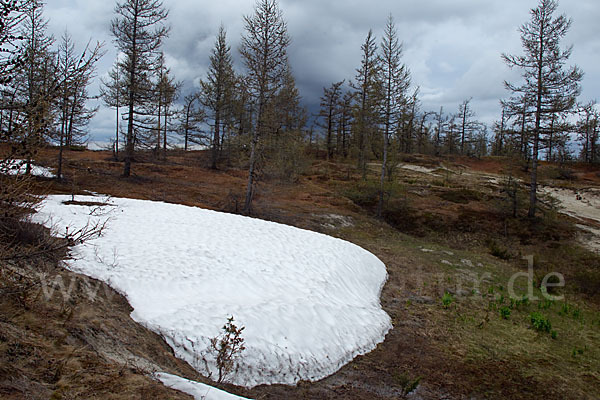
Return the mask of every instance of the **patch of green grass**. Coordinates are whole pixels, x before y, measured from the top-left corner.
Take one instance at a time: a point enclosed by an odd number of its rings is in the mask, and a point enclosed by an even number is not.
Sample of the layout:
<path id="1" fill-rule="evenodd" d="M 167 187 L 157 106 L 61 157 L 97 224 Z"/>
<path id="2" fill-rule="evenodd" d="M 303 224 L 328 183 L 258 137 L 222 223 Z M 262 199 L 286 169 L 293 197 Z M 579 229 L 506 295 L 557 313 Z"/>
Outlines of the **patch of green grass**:
<path id="1" fill-rule="evenodd" d="M 502 318 L 506 320 L 509 319 L 509 318 L 511 314 L 511 309 L 507 306 L 502 306 L 499 311 Z"/>
<path id="2" fill-rule="evenodd" d="M 452 303 L 453 303 L 455 299 L 454 298 L 450 293 L 446 292 L 442 297 L 442 304 L 445 309 L 449 308 Z"/>
<path id="3" fill-rule="evenodd" d="M 402 396 L 404 397 L 413 392 L 417 388 L 421 380 L 421 376 L 414 379 L 403 373 L 398 373 L 394 375 L 396 382 L 400 387 L 402 392 Z"/>
<path id="4" fill-rule="evenodd" d="M 545 299 L 545 300 L 539 303 L 538 304 L 538 309 L 544 310 L 548 310 L 549 309 L 554 305 L 554 301 L 549 299 Z"/>
<path id="5" fill-rule="evenodd" d="M 552 329 L 552 325 L 548 318 L 544 316 L 538 312 L 534 312 L 530 314 L 530 320 L 533 327 L 536 331 L 550 333 Z"/>
<path id="6" fill-rule="evenodd" d="M 574 348 L 572 351 L 572 355 L 574 358 L 578 356 L 580 356 L 584 354 L 584 349 L 578 348 Z"/>

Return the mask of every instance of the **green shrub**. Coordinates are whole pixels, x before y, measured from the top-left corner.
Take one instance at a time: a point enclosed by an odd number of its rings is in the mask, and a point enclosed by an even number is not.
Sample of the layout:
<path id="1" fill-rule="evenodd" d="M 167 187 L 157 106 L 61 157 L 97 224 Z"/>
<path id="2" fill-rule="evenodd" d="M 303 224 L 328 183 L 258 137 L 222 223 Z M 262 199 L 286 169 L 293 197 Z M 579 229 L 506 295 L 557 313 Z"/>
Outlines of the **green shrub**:
<path id="1" fill-rule="evenodd" d="M 544 332 L 549 333 L 551 332 L 552 328 L 551 322 L 539 312 L 534 312 L 530 314 L 530 317 L 531 323 L 534 329 L 540 332 Z"/>
<path id="2" fill-rule="evenodd" d="M 357 205 L 361 207 L 372 207 L 376 205 L 378 201 L 379 191 L 379 183 L 372 181 L 361 181 L 347 188 L 343 191 L 343 195 L 349 199 Z"/>
<path id="3" fill-rule="evenodd" d="M 579 356 L 584 354 L 584 349 L 578 348 L 574 348 L 572 352 L 572 356 L 575 357 Z"/>
<path id="4" fill-rule="evenodd" d="M 554 305 L 554 301 L 549 299 L 547 299 L 540 303 L 538 303 L 538 309 L 548 310 L 550 308 Z"/>
<path id="5" fill-rule="evenodd" d="M 418 386 L 422 377 L 418 377 L 414 380 L 405 374 L 401 374 L 395 374 L 394 377 L 397 383 L 401 388 L 402 396 L 405 397 L 414 391 Z"/>
<path id="6" fill-rule="evenodd" d="M 454 301 L 454 298 L 450 293 L 446 292 L 442 297 L 442 304 L 444 308 L 448 308 Z"/>
<path id="7" fill-rule="evenodd" d="M 509 260 L 512 258 L 508 249 L 504 247 L 499 245 L 496 241 L 493 240 L 488 243 L 488 247 L 491 255 L 500 259 L 505 260 Z"/>
<path id="8" fill-rule="evenodd" d="M 511 314 L 511 310 L 509 307 L 505 306 L 504 306 L 500 308 L 499 313 L 500 311 L 500 315 L 504 320 L 509 319 L 509 318 Z"/>
<path id="9" fill-rule="evenodd" d="M 561 309 L 559 312 L 559 315 L 564 316 L 569 315 L 571 311 L 571 308 L 569 304 L 565 302 L 565 303 L 562 304 Z"/>

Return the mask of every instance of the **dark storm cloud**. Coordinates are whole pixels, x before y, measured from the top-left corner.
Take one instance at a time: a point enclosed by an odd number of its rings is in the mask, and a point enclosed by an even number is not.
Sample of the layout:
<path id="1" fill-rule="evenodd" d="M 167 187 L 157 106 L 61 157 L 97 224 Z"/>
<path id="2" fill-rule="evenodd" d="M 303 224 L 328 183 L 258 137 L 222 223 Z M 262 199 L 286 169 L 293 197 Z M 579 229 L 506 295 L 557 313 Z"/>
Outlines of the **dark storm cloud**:
<path id="1" fill-rule="evenodd" d="M 517 80 L 520 73 L 507 69 L 500 57 L 502 52 L 521 54 L 518 26 L 529 20 L 529 9 L 537 5 L 537 0 L 482 1 L 478 0 L 424 0 L 419 2 L 391 0 L 366 2 L 362 0 L 279 0 L 293 41 L 288 52 L 301 95 L 312 112 L 316 112 L 323 87 L 337 81 L 353 79 L 360 62 L 360 49 L 369 29 L 373 29 L 379 43 L 388 14 L 393 14 L 404 49 L 404 62 L 411 68 L 414 85 L 420 87 L 423 110 L 438 110 L 441 105 L 447 112 L 455 112 L 462 100 L 473 97 L 472 104 L 479 118 L 490 123 L 499 116 L 498 99 L 508 96 L 502 85 L 504 79 Z M 243 71 L 237 48 L 244 28 L 243 16 L 252 13 L 254 0 L 233 1 L 164 0 L 170 13 L 171 34 L 164 47 L 168 63 L 175 77 L 184 82 L 184 92 L 189 92 L 205 74 L 215 35 L 221 22 L 226 28 L 238 71 Z M 50 30 L 59 38 L 66 25 L 80 45 L 92 37 L 106 42 L 108 52 L 98 69 L 99 76 L 105 75 L 116 56 L 109 29 L 115 3 L 105 0 L 50 0 L 46 7 L 46 15 L 50 20 Z M 569 2 L 562 0 L 559 11 L 573 18 L 573 26 L 563 45 L 575 44 L 572 61 L 586 72 L 581 101 L 592 99 L 600 93 L 600 73 L 596 61 L 600 47 L 595 20 L 600 8 L 596 0 Z M 109 110 L 102 110 L 94 121 L 92 129 L 94 138 L 105 138 L 111 135 L 114 116 Z"/>

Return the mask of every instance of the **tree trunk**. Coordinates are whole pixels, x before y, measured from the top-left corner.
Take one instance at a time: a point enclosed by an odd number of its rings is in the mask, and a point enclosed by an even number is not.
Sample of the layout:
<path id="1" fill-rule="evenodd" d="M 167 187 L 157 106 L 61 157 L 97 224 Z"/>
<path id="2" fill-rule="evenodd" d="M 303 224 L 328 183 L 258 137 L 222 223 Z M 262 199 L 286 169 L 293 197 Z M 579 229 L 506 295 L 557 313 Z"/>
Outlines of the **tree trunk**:
<path id="1" fill-rule="evenodd" d="M 327 144 L 327 160 L 328 160 L 333 157 L 332 140 L 332 129 L 333 111 L 333 107 L 334 106 L 330 105 L 328 117 Z"/>
<path id="2" fill-rule="evenodd" d="M 388 136 L 389 126 L 389 122 L 386 127 L 386 131 L 384 134 L 384 142 L 383 157 L 381 173 L 380 180 L 379 201 L 377 211 L 377 217 L 381 219 L 383 211 L 384 196 L 385 174 L 387 165 L 389 134 Z"/>
<path id="3" fill-rule="evenodd" d="M 244 206 L 244 214 L 248 216 L 251 212 L 251 205 L 253 197 L 254 187 L 253 189 L 254 181 L 254 177 L 256 165 L 256 161 L 258 140 L 258 130 L 253 136 L 251 144 L 250 164 L 249 169 L 248 181 L 247 185 L 246 196 Z"/>
<path id="4" fill-rule="evenodd" d="M 138 27 L 137 20 L 138 22 L 137 7 L 136 7 L 133 24 L 133 33 L 131 42 L 132 44 L 131 64 L 129 72 L 128 115 L 128 126 L 127 135 L 126 152 L 124 162 L 124 167 L 123 176 L 128 178 L 131 174 L 131 164 L 134 153 L 134 124 L 133 120 L 134 116 L 134 103 L 136 86 L 135 81 L 136 77 L 137 49 L 137 33 Z"/>
<path id="5" fill-rule="evenodd" d="M 163 160 L 166 161 L 167 159 L 167 142 L 168 124 L 168 120 L 169 108 L 165 101 L 164 119 L 163 144 Z"/>
<path id="6" fill-rule="evenodd" d="M 532 158 L 531 184 L 530 189 L 530 204 L 528 214 L 529 218 L 534 218 L 536 213 L 537 199 L 537 172 L 540 134 L 543 87 L 542 77 L 543 72 L 544 38 L 544 26 L 543 21 L 540 30 L 540 36 L 539 41 L 540 45 L 539 50 L 539 55 L 537 77 L 536 122 L 535 120 L 534 139 Z"/>
<path id="7" fill-rule="evenodd" d="M 221 125 L 220 118 L 220 110 L 216 110 L 215 115 L 215 123 L 213 140 L 212 151 L 212 156 L 211 169 L 217 169 L 217 164 L 219 152 L 220 144 L 220 123 Z"/>

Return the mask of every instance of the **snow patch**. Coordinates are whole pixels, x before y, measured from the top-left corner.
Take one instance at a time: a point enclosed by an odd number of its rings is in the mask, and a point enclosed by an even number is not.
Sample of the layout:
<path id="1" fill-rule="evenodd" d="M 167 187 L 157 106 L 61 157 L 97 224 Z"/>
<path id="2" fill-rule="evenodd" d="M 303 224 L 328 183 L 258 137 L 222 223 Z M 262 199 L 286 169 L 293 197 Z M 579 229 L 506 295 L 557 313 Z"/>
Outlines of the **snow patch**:
<path id="1" fill-rule="evenodd" d="M 167 387 L 189 394 L 196 400 L 249 400 L 246 398 L 234 395 L 224 391 L 202 383 L 190 380 L 174 375 L 166 373 L 155 373 L 154 377 L 162 382 Z"/>
<path id="2" fill-rule="evenodd" d="M 8 175 L 24 175 L 26 172 L 27 165 L 25 161 L 16 159 L 17 160 L 10 160 L 3 165 L 2 172 Z M 36 165 L 32 163 L 31 166 L 31 175 L 40 177 L 49 178 L 54 178 L 57 176 L 48 168 Z"/>
<path id="3" fill-rule="evenodd" d="M 185 360 L 206 376 L 218 376 L 215 361 L 209 352 L 210 339 L 217 336 L 228 317 L 234 316 L 237 327 L 244 326 L 245 349 L 238 369 L 229 382 L 248 387 L 264 384 L 294 384 L 301 380 L 319 380 L 333 373 L 357 356 L 371 351 L 382 341 L 391 327 L 390 317 L 381 309 L 379 297 L 387 276 L 385 265 L 374 255 L 351 243 L 325 235 L 271 222 L 187 206 L 121 198 L 101 199 L 112 204 L 104 208 L 105 214 L 97 208 L 83 205 L 86 201 L 98 203 L 98 197 L 78 196 L 79 205 L 62 204 L 71 196 L 50 196 L 42 203 L 35 219 L 53 225 L 60 233 L 67 225 L 77 229 L 89 222 L 110 218 L 102 237 L 74 248 L 74 259 L 70 264 L 70 269 L 106 282 L 127 297 L 133 309 L 132 318 L 163 336 L 179 357 Z M 109 264 L 101 260 L 115 260 Z"/>

